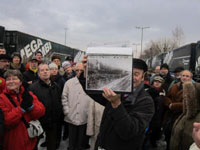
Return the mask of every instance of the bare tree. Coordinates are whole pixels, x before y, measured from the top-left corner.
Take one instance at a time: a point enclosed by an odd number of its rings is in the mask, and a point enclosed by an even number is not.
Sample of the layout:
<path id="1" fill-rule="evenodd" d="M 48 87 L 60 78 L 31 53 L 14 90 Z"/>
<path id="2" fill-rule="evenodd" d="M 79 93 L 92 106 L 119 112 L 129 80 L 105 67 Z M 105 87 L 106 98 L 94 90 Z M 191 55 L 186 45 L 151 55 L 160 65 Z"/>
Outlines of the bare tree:
<path id="1" fill-rule="evenodd" d="M 161 53 L 168 52 L 166 51 L 172 50 L 179 47 L 184 37 L 184 33 L 181 27 L 177 27 L 173 30 L 172 31 L 172 37 L 170 38 L 165 38 L 158 40 L 151 40 L 149 44 L 147 46 L 146 51 L 145 49 L 143 55 L 140 56 L 140 58 L 147 59 L 145 58 L 150 58 Z"/>
<path id="2" fill-rule="evenodd" d="M 177 45 L 178 48 L 180 45 L 181 45 L 184 38 L 184 33 L 183 29 L 179 26 L 177 26 L 173 31 L 172 29 L 172 33 L 173 41 L 174 39 Z"/>

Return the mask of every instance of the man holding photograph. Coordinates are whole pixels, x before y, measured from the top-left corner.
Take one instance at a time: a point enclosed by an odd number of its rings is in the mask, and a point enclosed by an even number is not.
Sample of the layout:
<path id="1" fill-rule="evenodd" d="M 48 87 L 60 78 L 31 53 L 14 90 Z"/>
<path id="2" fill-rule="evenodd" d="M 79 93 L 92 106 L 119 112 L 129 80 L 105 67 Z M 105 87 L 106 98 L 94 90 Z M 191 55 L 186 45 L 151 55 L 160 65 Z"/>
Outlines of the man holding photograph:
<path id="1" fill-rule="evenodd" d="M 145 130 L 148 126 L 154 113 L 154 104 L 152 99 L 148 93 L 144 89 L 144 75 L 147 70 L 147 65 L 143 60 L 137 59 L 133 59 L 133 88 L 133 93 L 127 94 L 116 94 L 113 90 L 105 88 L 103 90 L 103 94 L 89 94 L 90 97 L 99 103 L 105 106 L 105 108 L 102 119 L 99 134 L 95 146 L 95 150 L 127 150 L 134 149 L 138 150 L 142 149 L 142 146 L 145 134 Z M 87 57 L 86 55 L 82 61 L 86 69 L 87 61 Z M 83 86 L 86 78 L 82 78 L 82 84 Z"/>

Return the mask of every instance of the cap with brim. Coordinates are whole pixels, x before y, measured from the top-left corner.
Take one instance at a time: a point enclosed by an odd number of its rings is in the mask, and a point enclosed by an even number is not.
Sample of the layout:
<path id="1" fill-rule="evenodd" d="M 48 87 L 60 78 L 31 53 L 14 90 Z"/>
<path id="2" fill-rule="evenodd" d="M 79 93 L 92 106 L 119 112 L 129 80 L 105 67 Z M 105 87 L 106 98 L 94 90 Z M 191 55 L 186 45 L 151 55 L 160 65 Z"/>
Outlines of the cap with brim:
<path id="1" fill-rule="evenodd" d="M 154 79 L 154 81 L 158 81 L 162 83 L 163 83 L 164 79 L 160 76 L 155 76 Z"/>
<path id="2" fill-rule="evenodd" d="M 143 70 L 145 73 L 148 69 L 148 66 L 147 65 L 143 60 L 134 58 L 133 61 L 133 68 L 135 68 Z"/>
<path id="3" fill-rule="evenodd" d="M 0 60 L 3 59 L 5 59 L 11 61 L 11 57 L 9 55 L 5 54 L 0 54 Z"/>

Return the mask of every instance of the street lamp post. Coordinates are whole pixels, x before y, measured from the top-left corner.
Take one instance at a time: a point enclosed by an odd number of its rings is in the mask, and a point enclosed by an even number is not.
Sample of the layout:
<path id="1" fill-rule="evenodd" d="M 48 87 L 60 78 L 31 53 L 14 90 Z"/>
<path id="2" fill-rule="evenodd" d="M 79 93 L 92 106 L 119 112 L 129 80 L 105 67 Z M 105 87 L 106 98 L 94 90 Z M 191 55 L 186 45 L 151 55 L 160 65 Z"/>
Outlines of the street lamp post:
<path id="1" fill-rule="evenodd" d="M 136 26 L 137 29 L 141 29 L 141 54 L 139 55 L 142 55 L 142 51 L 143 41 L 143 30 L 151 27 Z"/>
<path id="2" fill-rule="evenodd" d="M 134 52 L 134 57 L 137 58 L 137 46 L 141 44 L 138 43 L 134 43 L 131 45 L 135 45 L 136 49 L 135 54 Z"/>

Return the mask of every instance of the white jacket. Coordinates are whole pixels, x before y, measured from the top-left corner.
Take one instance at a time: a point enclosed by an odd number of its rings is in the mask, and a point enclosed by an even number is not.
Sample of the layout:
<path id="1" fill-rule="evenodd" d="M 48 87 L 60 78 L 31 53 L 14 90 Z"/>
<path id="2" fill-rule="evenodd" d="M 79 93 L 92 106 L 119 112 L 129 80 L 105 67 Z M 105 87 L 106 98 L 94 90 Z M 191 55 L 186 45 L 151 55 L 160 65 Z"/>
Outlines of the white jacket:
<path id="1" fill-rule="evenodd" d="M 62 99 L 63 111 L 65 116 L 64 121 L 65 121 L 74 125 L 82 125 L 87 123 L 89 101 L 92 100 L 84 91 L 77 77 L 75 77 L 69 80 L 65 83 L 62 95 Z"/>

